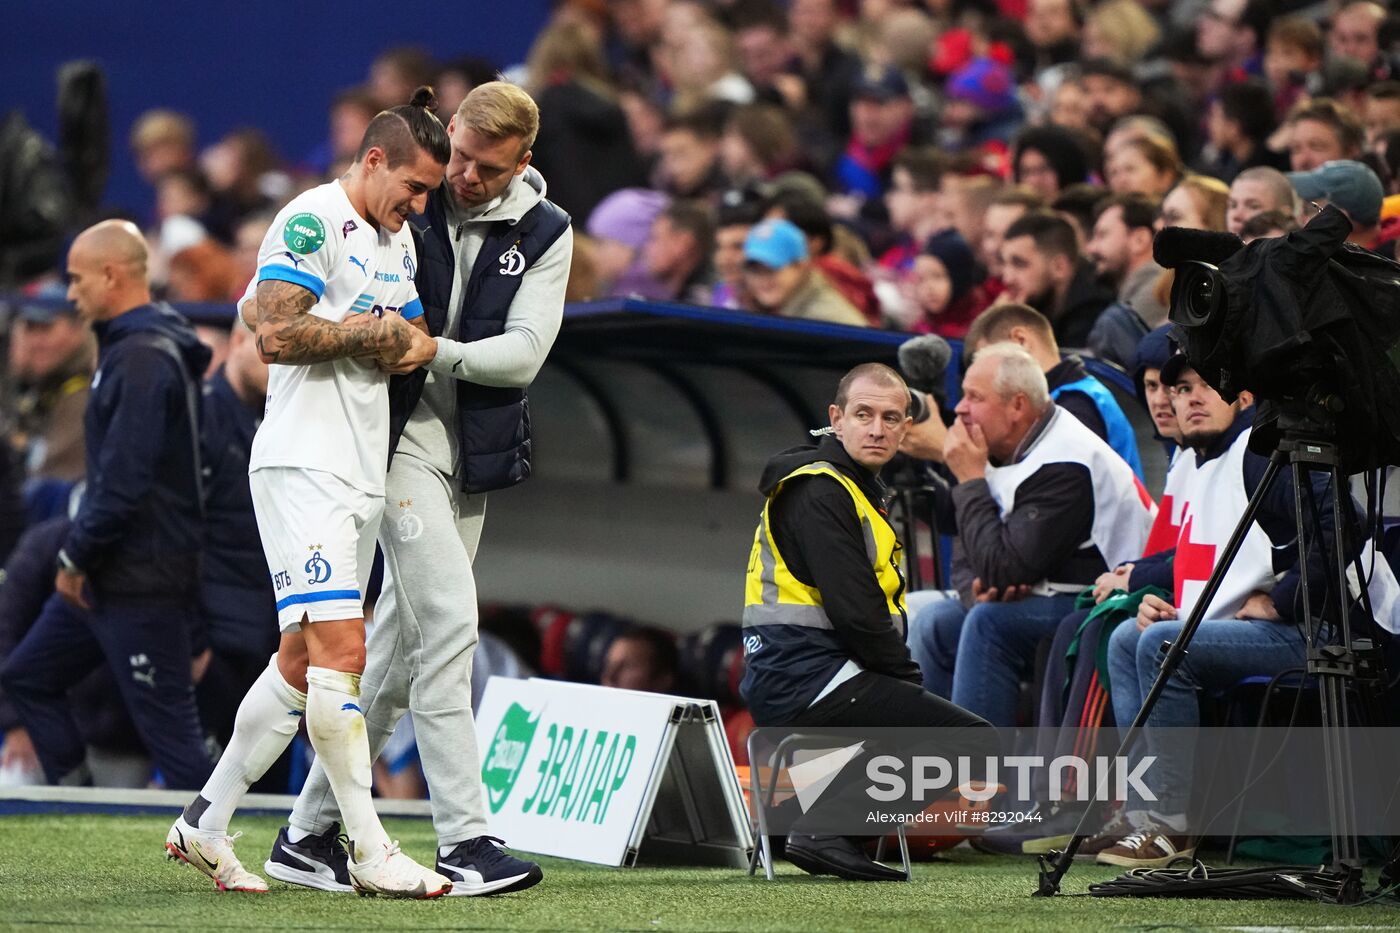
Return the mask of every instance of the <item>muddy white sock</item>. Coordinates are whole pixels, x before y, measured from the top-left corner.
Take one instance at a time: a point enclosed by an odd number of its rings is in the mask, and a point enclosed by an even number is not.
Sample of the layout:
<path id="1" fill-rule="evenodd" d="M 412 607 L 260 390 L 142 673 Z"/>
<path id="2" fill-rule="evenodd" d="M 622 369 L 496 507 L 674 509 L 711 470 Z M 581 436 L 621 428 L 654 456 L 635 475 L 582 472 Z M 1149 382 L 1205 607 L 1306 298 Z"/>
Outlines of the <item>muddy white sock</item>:
<path id="1" fill-rule="evenodd" d="M 296 733 L 307 704 L 307 696 L 287 683 L 278 670 L 275 656 L 246 694 L 238 710 L 233 735 L 196 801 L 186 808 L 185 820 L 198 829 L 226 832 L 233 813 L 251 785 L 273 765 L 288 746 Z"/>
<path id="2" fill-rule="evenodd" d="M 306 714 L 308 734 L 334 793 L 346 831 L 354 845 L 354 861 L 363 861 L 389 841 L 374 809 L 371 794 L 371 759 L 363 714 L 359 704 L 360 691 L 358 675 L 312 666 L 307 672 L 308 686 Z"/>

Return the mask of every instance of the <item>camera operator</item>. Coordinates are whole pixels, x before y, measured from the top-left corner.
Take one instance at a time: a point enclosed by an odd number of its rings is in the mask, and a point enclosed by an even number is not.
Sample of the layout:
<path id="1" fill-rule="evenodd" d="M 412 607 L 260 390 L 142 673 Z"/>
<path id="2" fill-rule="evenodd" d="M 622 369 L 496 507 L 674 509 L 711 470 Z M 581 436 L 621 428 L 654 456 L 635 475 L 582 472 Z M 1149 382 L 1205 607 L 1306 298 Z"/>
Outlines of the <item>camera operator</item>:
<path id="1" fill-rule="evenodd" d="M 1111 845 L 1096 846 L 1100 863 L 1136 868 L 1160 867 L 1194 852 L 1185 817 L 1193 765 L 1190 743 L 1167 740 L 1149 730 L 1153 727 L 1187 727 L 1199 724 L 1197 691 L 1225 687 L 1246 676 L 1270 675 L 1305 662 L 1305 644 L 1294 613 L 1298 581 L 1294 496 L 1290 482 L 1276 482 L 1264 500 L 1238 554 L 1190 644 L 1190 649 L 1148 718 L 1147 751 L 1159 759 L 1143 781 L 1159 801 L 1150 812 L 1142 801 L 1129 800 L 1126 818 L 1135 829 Z M 1186 509 L 1175 549 L 1136 562 L 1130 576 L 1133 589 L 1153 584 L 1174 593 L 1174 605 L 1153 595 L 1144 596 L 1135 624 L 1121 624 L 1109 638 L 1108 659 L 1114 715 L 1121 728 L 1132 721 L 1158 673 L 1160 646 L 1178 637 L 1220 553 L 1264 475 L 1268 459 L 1247 449 L 1253 420 L 1249 393 L 1227 404 L 1180 353 L 1162 366 L 1162 382 L 1174 387 L 1174 405 L 1188 455 L 1196 461 L 1186 494 Z M 1329 552 L 1333 545 L 1330 479 L 1315 472 L 1310 483 L 1319 508 L 1320 534 Z M 1308 572 L 1314 580 L 1324 579 L 1322 552 L 1314 537 Z"/>

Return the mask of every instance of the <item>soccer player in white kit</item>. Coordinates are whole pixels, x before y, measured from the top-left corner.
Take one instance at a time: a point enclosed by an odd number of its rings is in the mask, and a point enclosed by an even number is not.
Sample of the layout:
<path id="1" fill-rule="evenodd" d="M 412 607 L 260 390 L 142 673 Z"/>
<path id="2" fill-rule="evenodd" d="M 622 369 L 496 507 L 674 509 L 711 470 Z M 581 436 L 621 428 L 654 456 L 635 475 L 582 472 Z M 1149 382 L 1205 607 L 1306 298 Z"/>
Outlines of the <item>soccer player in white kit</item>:
<path id="1" fill-rule="evenodd" d="M 414 282 L 417 254 L 405 219 L 423 210 L 428 191 L 438 186 L 449 158 L 450 139 L 433 113 L 432 91 L 422 87 L 411 103 L 376 115 L 346 176 L 297 196 L 279 213 L 260 250 L 258 275 L 239 305 L 245 321 L 255 320 L 259 352 L 271 366 L 265 417 L 251 448 L 250 481 L 259 529 L 275 590 L 282 637 L 277 654 L 241 703 L 233 737 L 208 782 L 170 829 L 167 853 L 211 876 L 222 890 L 267 891 L 266 881 L 245 869 L 234 854 L 228 823 L 241 798 L 290 743 L 304 712 L 311 743 L 327 773 L 349 836 L 349 872 L 357 891 L 399 897 L 435 897 L 449 890 L 452 882 L 401 853 L 381 825 L 370 798 L 371 762 L 359 697 L 366 652 L 362 600 L 380 523 L 388 458 L 387 368 L 409 368 L 433 358 L 437 345 L 426 335 Z"/>

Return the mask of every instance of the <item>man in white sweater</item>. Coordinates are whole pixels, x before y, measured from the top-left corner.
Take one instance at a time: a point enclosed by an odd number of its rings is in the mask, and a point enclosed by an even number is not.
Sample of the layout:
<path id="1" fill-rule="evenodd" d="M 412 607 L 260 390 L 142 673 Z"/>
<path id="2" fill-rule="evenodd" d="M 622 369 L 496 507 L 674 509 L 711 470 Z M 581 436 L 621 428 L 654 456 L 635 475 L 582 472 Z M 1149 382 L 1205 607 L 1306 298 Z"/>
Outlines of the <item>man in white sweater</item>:
<path id="1" fill-rule="evenodd" d="M 414 224 L 422 267 L 403 270 L 416 279 L 436 353 L 429 359 L 407 360 L 393 371 L 410 374 L 391 385 L 391 460 L 380 544 L 385 556 L 385 576 L 361 687 L 371 750 L 377 755 L 401 716 L 411 709 L 439 842 L 437 870 L 454 881 L 452 895 L 494 894 L 531 887 L 543 877 L 539 866 L 506 854 L 487 833 L 470 689 L 472 659 L 478 640 L 477 594 L 471 566 L 480 536 L 487 491 L 516 484 L 530 475 L 529 424 L 524 390 L 538 372 L 559 330 L 572 250 L 569 216 L 545 198 L 545 179 L 529 165 L 539 111 L 523 89 L 494 81 L 470 92 L 447 127 L 453 145 L 445 179 Z M 334 798 L 318 766 L 312 772 L 264 867 L 279 880 L 327 890 L 347 890 Z"/>

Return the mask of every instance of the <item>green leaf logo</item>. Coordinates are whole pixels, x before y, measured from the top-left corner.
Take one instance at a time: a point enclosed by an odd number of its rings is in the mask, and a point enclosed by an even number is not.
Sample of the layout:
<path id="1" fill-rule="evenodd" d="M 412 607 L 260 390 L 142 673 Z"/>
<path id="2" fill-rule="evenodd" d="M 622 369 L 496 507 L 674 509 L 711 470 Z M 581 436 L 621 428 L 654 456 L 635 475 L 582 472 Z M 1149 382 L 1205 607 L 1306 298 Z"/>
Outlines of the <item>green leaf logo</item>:
<path id="1" fill-rule="evenodd" d="M 486 789 L 491 813 L 497 813 L 503 807 L 522 769 L 539 723 L 541 713 L 536 713 L 532 719 L 529 711 L 518 703 L 513 702 L 502 719 L 493 737 L 482 766 L 482 779 Z"/>
<path id="2" fill-rule="evenodd" d="M 293 252 L 304 255 L 314 253 L 325 243 L 325 229 L 319 217 L 311 213 L 298 213 L 290 218 L 284 227 L 283 238 L 286 245 Z"/>

